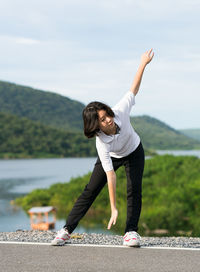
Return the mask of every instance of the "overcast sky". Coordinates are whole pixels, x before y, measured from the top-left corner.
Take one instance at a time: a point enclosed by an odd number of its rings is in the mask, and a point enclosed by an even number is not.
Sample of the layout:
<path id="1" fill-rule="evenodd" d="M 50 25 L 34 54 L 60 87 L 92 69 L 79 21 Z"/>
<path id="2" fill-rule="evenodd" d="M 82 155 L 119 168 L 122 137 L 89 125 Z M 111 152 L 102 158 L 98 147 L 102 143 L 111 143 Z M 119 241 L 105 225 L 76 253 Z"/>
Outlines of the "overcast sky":
<path id="1" fill-rule="evenodd" d="M 100 100 L 112 106 L 117 102 L 130 87 L 140 61 L 141 54 L 152 47 L 155 54 L 153 61 L 146 68 L 140 90 L 136 98 L 136 104 L 131 115 L 149 115 L 158 119 L 177 129 L 184 128 L 200 128 L 200 37 L 199 33 L 200 19 L 200 0 L 169 0 L 165 1 L 153 0 L 56 0 L 7 0 L 0 2 L 0 80 L 3 80 L 44 90 L 58 93 L 86 104 L 93 100 Z"/>

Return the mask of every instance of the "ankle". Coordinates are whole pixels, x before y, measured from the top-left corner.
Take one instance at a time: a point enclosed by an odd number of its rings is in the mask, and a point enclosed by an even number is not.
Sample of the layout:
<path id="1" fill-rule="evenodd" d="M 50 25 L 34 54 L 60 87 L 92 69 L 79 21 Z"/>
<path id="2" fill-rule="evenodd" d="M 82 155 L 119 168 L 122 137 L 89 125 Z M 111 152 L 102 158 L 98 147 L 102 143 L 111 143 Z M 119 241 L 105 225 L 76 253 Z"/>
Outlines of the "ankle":
<path id="1" fill-rule="evenodd" d="M 69 233 L 70 234 L 72 234 L 68 231 L 67 227 L 62 228 Z"/>

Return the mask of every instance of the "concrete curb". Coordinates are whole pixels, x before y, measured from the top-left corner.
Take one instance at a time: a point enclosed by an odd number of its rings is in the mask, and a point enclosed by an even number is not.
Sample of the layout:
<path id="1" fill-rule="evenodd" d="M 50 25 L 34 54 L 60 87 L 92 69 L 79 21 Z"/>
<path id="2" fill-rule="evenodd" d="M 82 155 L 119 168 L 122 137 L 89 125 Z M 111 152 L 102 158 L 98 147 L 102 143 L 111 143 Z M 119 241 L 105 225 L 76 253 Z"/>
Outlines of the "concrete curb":
<path id="1" fill-rule="evenodd" d="M 89 244 L 72 244 L 68 243 L 70 244 L 65 244 L 65 246 L 86 247 L 98 247 L 115 248 L 125 248 L 125 249 L 129 248 L 129 247 L 121 245 L 107 245 Z M 170 250 L 183 250 L 196 251 L 200 251 L 200 248 L 190 248 L 172 247 L 165 247 L 147 246 L 143 246 L 139 248 L 136 249 L 153 249 Z M 0 241 L 0 244 L 10 244 L 27 245 L 36 245 L 47 246 L 51 246 L 51 244 L 50 243 L 46 243 L 30 242 L 25 242 L 7 241 Z"/>

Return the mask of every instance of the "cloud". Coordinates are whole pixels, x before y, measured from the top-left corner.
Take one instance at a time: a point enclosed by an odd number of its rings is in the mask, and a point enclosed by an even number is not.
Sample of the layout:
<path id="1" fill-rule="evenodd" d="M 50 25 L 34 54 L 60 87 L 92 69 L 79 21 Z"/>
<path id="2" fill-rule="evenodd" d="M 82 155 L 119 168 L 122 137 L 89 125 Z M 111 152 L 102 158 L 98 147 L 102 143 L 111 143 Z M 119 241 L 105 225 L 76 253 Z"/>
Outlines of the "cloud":
<path id="1" fill-rule="evenodd" d="M 88 0 L 83 1 L 77 0 L 45 0 L 41 1 L 7 0 L 0 3 L 0 49 L 2 53 L 0 64 L 0 75 L 1 79 L 42 89 L 53 91 L 87 103 L 92 99 L 104 101 L 111 105 L 115 104 L 118 100 L 130 87 L 139 62 L 141 53 L 151 47 L 155 49 L 155 57 L 151 65 L 146 69 L 141 87 L 141 92 L 138 96 L 134 114 L 148 114 L 162 119 L 176 127 L 187 122 L 187 126 L 197 123 L 196 116 L 200 115 L 198 103 L 200 97 L 198 87 L 200 83 L 199 72 L 199 60 L 200 56 L 198 28 L 200 7 L 199 0 L 176 0 L 172 1 L 144 0 L 137 1 L 129 0 L 104 0 L 100 1 Z M 182 113 L 177 115 L 176 111 Z"/>
<path id="2" fill-rule="evenodd" d="M 32 45 L 41 43 L 41 41 L 39 40 L 34 39 L 30 38 L 22 37 L 18 36 L 4 35 L 0 35 L 0 40 L 2 45 L 3 42 L 4 45 L 19 44 Z"/>
<path id="3" fill-rule="evenodd" d="M 19 44 L 32 45 L 40 43 L 40 41 L 39 40 L 31 39 L 21 37 L 19 38 L 15 38 L 15 42 Z"/>
<path id="4" fill-rule="evenodd" d="M 108 28 L 114 25 L 121 25 L 129 23 L 141 22 L 140 23 L 159 22 L 159 23 L 168 21 L 177 22 L 191 21 L 195 15 L 198 16 L 200 9 L 198 0 L 170 0 L 166 1 L 152 0 L 142 0 L 138 1 L 128 0 L 104 0 L 100 1 L 88 0 L 83 1 L 79 0 L 60 0 L 56 1 L 46 0 L 41 1 L 37 0 L 33 1 L 18 0 L 18 1 L 8 0 L 1 4 L 0 15 L 0 21 L 6 20 L 6 18 L 14 20 L 23 28 L 30 27 L 36 27 L 39 32 L 39 27 L 49 33 L 57 27 L 66 29 L 71 26 L 80 28 L 89 27 L 104 27 Z M 22 25 L 25 21 L 26 25 Z"/>

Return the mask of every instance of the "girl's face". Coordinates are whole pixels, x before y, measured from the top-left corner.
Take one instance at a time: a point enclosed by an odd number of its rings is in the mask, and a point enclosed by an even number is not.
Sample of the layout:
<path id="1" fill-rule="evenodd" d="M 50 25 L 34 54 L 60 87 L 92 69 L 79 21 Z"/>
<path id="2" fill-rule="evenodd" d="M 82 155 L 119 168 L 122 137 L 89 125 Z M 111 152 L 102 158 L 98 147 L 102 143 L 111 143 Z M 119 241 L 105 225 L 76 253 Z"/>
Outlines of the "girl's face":
<path id="1" fill-rule="evenodd" d="M 112 134 L 113 130 L 115 126 L 114 119 L 113 117 L 109 116 L 105 110 L 99 110 L 98 113 L 99 127 L 104 133 L 108 134 Z"/>

